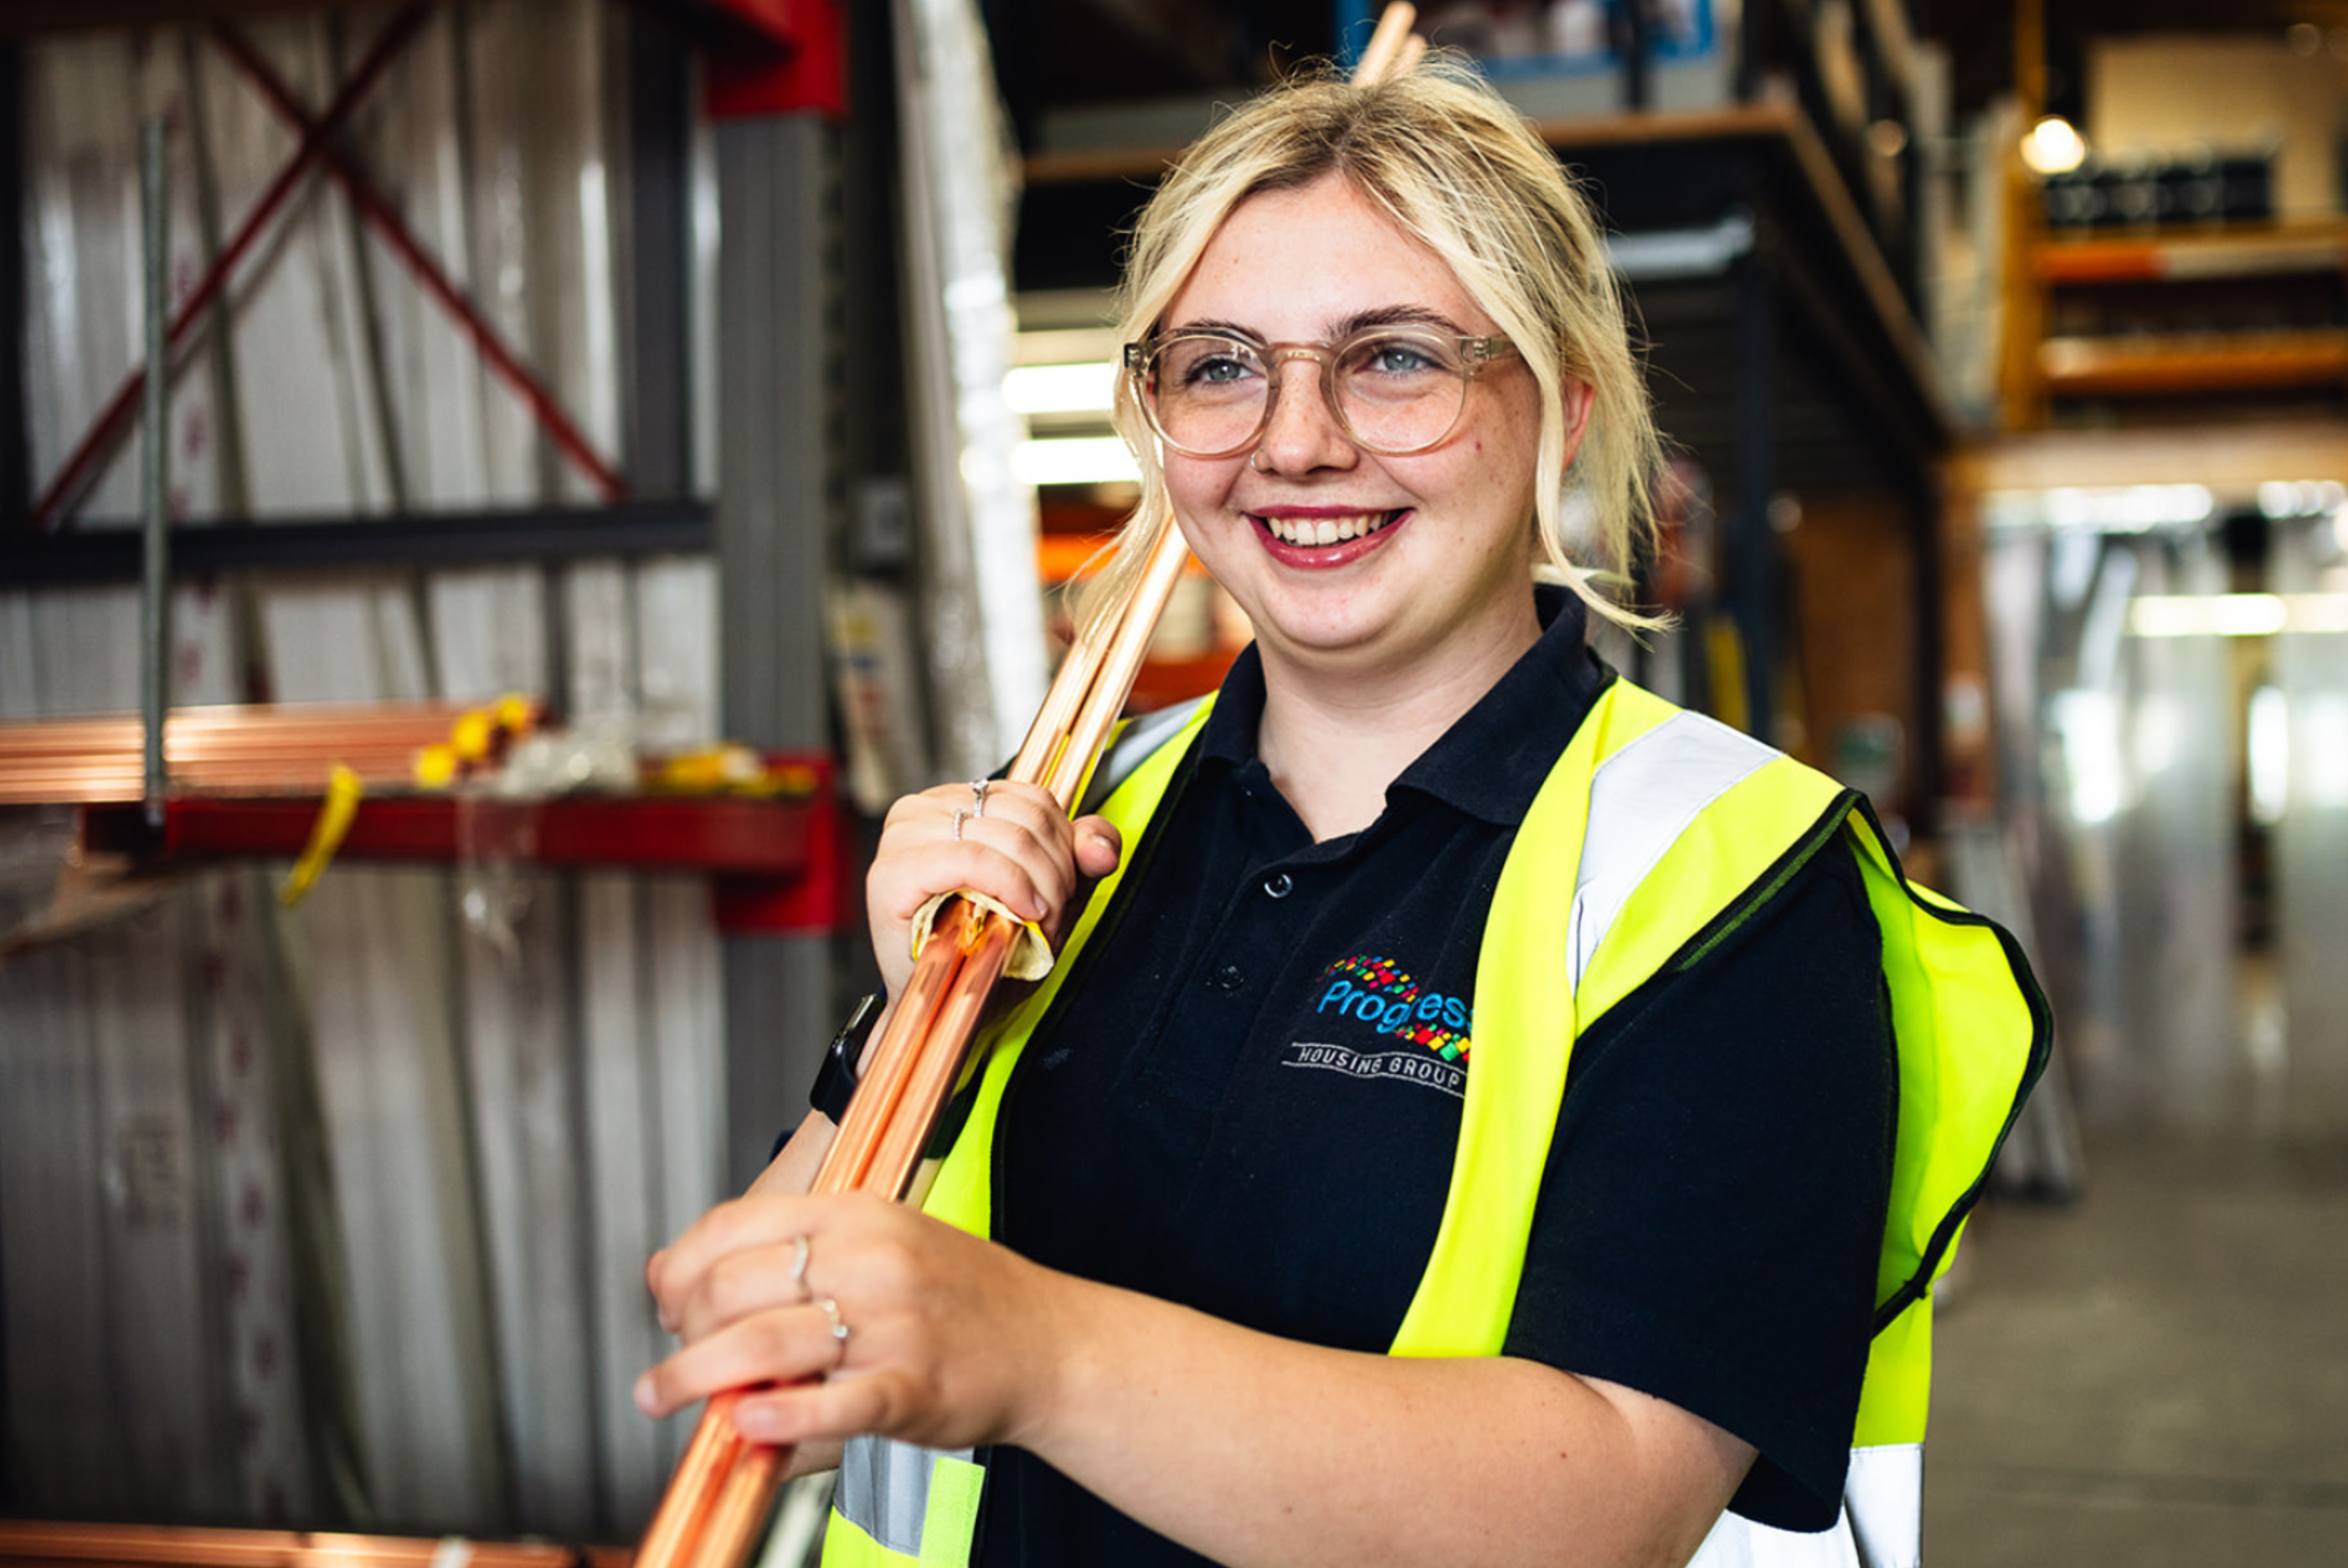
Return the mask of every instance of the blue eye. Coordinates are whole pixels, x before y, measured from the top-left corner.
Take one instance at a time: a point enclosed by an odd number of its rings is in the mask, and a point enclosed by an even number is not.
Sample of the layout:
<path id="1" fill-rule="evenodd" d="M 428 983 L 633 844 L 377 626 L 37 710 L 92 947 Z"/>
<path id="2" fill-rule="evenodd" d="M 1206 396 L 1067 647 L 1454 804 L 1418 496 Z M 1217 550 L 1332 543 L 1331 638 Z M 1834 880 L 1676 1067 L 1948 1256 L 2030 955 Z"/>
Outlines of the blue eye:
<path id="1" fill-rule="evenodd" d="M 1412 338 L 1374 339 L 1359 344 L 1349 359 L 1347 370 L 1381 375 L 1407 376 L 1446 370 L 1449 367 L 1433 344 Z"/>
<path id="2" fill-rule="evenodd" d="M 1232 382 L 1251 374 L 1251 367 L 1245 360 L 1234 355 L 1213 355 L 1201 357 L 1186 367 L 1182 377 L 1187 384 L 1210 384 Z"/>
<path id="3" fill-rule="evenodd" d="M 1258 382 L 1264 373 L 1262 358 L 1252 345 L 1232 338 L 1207 335 L 1196 338 L 1179 338 L 1164 345 L 1158 363 L 1160 384 L 1169 391 L 1204 395 L 1242 388 Z"/>

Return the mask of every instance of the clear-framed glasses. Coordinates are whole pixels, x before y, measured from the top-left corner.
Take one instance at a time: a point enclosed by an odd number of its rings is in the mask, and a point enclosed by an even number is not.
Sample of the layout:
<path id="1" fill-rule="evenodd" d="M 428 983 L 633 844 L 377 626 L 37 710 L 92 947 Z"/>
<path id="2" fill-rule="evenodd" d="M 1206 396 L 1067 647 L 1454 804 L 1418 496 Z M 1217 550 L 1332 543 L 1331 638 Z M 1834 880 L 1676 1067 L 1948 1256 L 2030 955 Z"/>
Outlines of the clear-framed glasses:
<path id="1" fill-rule="evenodd" d="M 1268 425 L 1279 393 L 1278 369 L 1291 359 L 1312 359 L 1319 364 L 1322 395 L 1354 445 L 1381 456 L 1406 456 L 1433 446 L 1453 432 L 1464 410 L 1469 384 L 1486 364 L 1517 352 L 1505 337 L 1458 335 L 1414 327 L 1375 327 L 1358 332 L 1339 343 L 1264 342 L 1249 333 L 1201 328 L 1180 329 L 1124 346 L 1124 359 L 1151 426 L 1169 446 L 1189 456 L 1225 458 L 1254 446 Z"/>

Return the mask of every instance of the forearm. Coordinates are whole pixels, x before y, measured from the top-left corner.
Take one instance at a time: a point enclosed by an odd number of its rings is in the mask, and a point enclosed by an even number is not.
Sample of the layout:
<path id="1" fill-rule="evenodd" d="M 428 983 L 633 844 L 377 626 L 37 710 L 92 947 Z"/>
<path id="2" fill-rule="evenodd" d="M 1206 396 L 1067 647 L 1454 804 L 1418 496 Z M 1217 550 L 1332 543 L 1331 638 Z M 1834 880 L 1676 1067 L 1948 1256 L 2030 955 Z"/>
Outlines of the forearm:
<path id="1" fill-rule="evenodd" d="M 1218 1561 L 1230 1563 L 1682 1563 L 1694 1552 L 1752 1460 L 1749 1447 L 1672 1405 L 1529 1362 L 1498 1358 L 1408 1359 L 1337 1351 L 1275 1338 L 1127 1292 L 1072 1281 L 1065 1305 L 1067 1349 L 1026 1446 L 1123 1512 Z"/>

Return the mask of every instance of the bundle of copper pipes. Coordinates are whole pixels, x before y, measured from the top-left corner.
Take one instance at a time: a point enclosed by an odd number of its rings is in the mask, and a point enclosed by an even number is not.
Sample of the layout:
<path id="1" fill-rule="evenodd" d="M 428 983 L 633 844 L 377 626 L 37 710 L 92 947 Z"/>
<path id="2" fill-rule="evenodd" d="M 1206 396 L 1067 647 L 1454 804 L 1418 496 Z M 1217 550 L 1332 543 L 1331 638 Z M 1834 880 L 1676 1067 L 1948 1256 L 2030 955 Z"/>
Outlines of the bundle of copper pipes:
<path id="1" fill-rule="evenodd" d="M 1012 920 L 956 897 L 941 908 L 916 967 L 874 1046 L 867 1069 L 810 1190 L 819 1194 L 875 1191 L 896 1200 L 907 1197 L 923 1148 L 960 1071 L 982 1010 L 1007 960 L 1018 927 Z M 1118 614 L 1102 617 L 1072 648 L 1007 777 L 1045 786 L 1065 810 L 1076 807 L 1140 668 L 1158 620 L 1189 559 L 1182 535 L 1169 522 L 1131 598 Z M 711 1399 L 638 1551 L 635 1568 L 733 1568 L 746 1558 L 785 1474 L 790 1453 L 743 1439 L 732 1419 L 738 1392 Z"/>
<path id="2" fill-rule="evenodd" d="M 393 703 L 359 706 L 319 705 L 190 707 L 173 710 L 165 723 L 163 756 L 174 789 L 249 794 L 317 793 L 336 764 L 350 768 L 366 784 L 410 783 L 418 753 L 447 739 L 469 709 L 447 703 Z M 137 714 L 76 717 L 0 725 L 0 804 L 67 804 L 137 801 L 144 794 L 142 726 Z"/>

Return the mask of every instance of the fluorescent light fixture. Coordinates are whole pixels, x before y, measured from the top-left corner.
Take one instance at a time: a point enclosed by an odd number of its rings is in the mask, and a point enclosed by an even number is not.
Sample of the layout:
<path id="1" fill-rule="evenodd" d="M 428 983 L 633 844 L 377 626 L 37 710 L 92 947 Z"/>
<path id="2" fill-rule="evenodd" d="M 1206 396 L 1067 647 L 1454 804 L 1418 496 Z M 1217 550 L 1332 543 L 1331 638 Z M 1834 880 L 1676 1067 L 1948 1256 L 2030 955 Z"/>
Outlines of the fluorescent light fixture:
<path id="1" fill-rule="evenodd" d="M 2211 596 L 2144 596 L 2129 605 L 2129 631 L 2135 636 L 2151 638 L 2201 636 L 2263 636 L 2282 633 L 2348 633 L 2348 593 L 2285 594 L 2233 594 Z"/>
<path id="2" fill-rule="evenodd" d="M 2047 491 L 2043 499 L 2043 521 L 2054 528 L 2114 533 L 2140 533 L 2164 527 L 2203 523 L 2215 509 L 2212 496 L 2205 486 L 2188 484 L 2094 488 L 2065 487 Z"/>
<path id="3" fill-rule="evenodd" d="M 1106 361 L 1076 364 L 1021 365 L 1010 369 L 1004 375 L 1004 395 L 1007 405 L 1018 415 L 1086 413 L 1108 414 L 1112 407 L 1117 367 Z"/>
<path id="4" fill-rule="evenodd" d="M 2246 757 L 2250 815 L 2260 825 L 2272 826 L 2281 822 L 2288 805 L 2290 765 L 2290 713 L 2284 692 L 2269 683 L 2259 687 L 2251 693 L 2248 712 Z"/>
<path id="5" fill-rule="evenodd" d="M 1141 476 L 1132 456 L 1121 437 L 1112 436 L 1030 440 L 1014 446 L 1011 458 L 1014 476 L 1021 482 L 1029 486 L 1081 485 L 1138 480 Z"/>
<path id="6" fill-rule="evenodd" d="M 2087 147 L 2077 130 L 2064 118 L 2051 115 L 2042 118 L 2022 141 L 2022 155 L 2025 164 L 2041 176 L 2069 172 L 2078 168 L 2085 160 Z"/>
<path id="7" fill-rule="evenodd" d="M 2280 596 L 2261 594 L 2228 594 L 2211 599 L 2212 630 L 2220 636 L 2265 636 L 2283 630 L 2289 620 L 2289 610 Z"/>
<path id="8" fill-rule="evenodd" d="M 2112 696 L 2103 692 L 2074 689 L 2053 693 L 2048 712 L 2066 775 L 2067 799 L 2073 819 L 2084 825 L 2110 821 L 2125 805 L 2125 778 L 2117 707 Z"/>
<path id="9" fill-rule="evenodd" d="M 2257 504 L 2261 514 L 2271 519 L 2323 516 L 2336 513 L 2348 498 L 2348 489 L 2336 481 L 2266 481 L 2257 487 Z"/>

